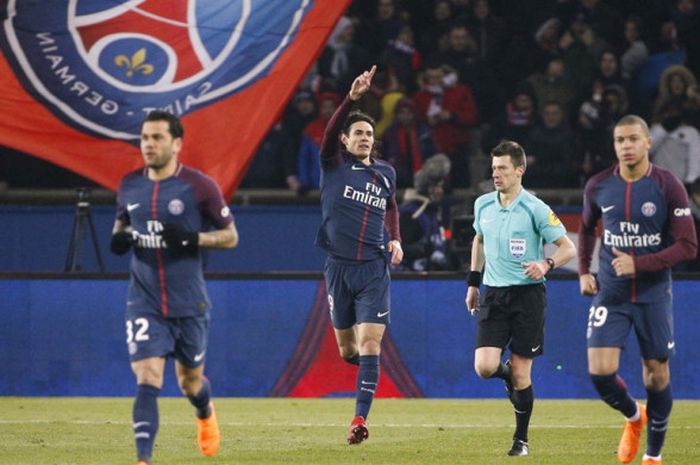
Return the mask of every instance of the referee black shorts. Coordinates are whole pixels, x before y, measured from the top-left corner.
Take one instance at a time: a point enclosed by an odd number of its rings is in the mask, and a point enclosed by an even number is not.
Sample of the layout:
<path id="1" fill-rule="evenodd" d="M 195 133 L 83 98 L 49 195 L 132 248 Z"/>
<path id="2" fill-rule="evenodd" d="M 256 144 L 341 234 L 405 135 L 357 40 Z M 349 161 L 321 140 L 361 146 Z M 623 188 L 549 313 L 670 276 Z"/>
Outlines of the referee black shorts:
<path id="1" fill-rule="evenodd" d="M 546 289 L 544 284 L 539 284 L 505 287 L 492 287 L 486 286 L 480 307 L 478 318 L 478 327 L 476 341 L 476 347 L 498 347 L 503 349 L 509 344 L 511 352 L 526 358 L 533 358 L 543 353 L 544 337 L 544 327 L 546 311 Z"/>

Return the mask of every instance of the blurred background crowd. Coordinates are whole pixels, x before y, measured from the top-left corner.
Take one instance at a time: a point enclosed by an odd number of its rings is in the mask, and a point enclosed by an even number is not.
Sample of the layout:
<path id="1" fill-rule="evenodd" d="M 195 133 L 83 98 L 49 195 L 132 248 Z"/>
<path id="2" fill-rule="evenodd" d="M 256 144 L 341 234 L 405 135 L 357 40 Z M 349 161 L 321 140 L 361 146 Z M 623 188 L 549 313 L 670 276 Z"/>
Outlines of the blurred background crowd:
<path id="1" fill-rule="evenodd" d="M 632 112 L 648 120 L 653 138 L 651 161 L 674 172 L 692 194 L 694 216 L 700 222 L 700 90 L 696 76 L 700 75 L 700 0 L 354 0 L 331 34 L 327 45 L 276 123 L 260 145 L 240 188 L 286 189 L 301 196 L 319 187 L 318 155 L 325 124 L 346 94 L 354 77 L 377 63 L 378 69 L 371 91 L 362 99 L 361 108 L 376 119 L 377 152 L 396 167 L 399 189 L 408 189 L 403 196 L 402 229 L 404 236 L 422 241 L 416 263 L 407 247 L 407 267 L 414 269 L 452 269 L 455 265 L 444 251 L 446 237 L 442 228 L 450 209 L 445 199 L 453 189 L 490 190 L 490 149 L 503 137 L 522 143 L 529 157 L 524 183 L 527 188 L 581 189 L 588 177 L 615 162 L 611 131 L 618 118 Z M 0 147 L 0 183 L 6 188 L 62 188 L 93 183 L 47 163 Z"/>

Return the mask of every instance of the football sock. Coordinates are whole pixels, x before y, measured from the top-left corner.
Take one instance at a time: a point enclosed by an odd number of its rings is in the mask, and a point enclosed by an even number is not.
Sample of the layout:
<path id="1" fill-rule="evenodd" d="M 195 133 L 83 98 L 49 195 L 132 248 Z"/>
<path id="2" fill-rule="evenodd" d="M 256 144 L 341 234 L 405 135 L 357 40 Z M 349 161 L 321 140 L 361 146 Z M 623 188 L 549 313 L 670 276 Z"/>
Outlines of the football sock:
<path id="1" fill-rule="evenodd" d="M 627 418 L 633 418 L 637 412 L 637 407 L 636 402 L 629 394 L 626 386 L 623 380 L 615 373 L 608 375 L 590 375 L 592 381 L 602 400 L 615 409 L 619 411 Z"/>
<path id="2" fill-rule="evenodd" d="M 510 367 L 504 364 L 506 363 L 500 362 L 496 370 L 489 378 L 498 378 L 506 380 L 506 379 L 510 379 L 511 375 L 511 372 Z"/>
<path id="3" fill-rule="evenodd" d="M 374 355 L 359 356 L 359 367 L 356 385 L 356 389 L 357 393 L 355 415 L 360 416 L 366 419 L 367 417 L 378 385 L 380 368 L 379 365 L 379 356 Z"/>
<path id="4" fill-rule="evenodd" d="M 360 363 L 360 358 L 359 353 L 355 353 L 355 354 L 346 358 L 342 358 L 348 363 L 354 365 L 359 365 Z"/>
<path id="5" fill-rule="evenodd" d="M 527 442 L 528 440 L 528 431 L 529 423 L 533 408 L 534 402 L 534 392 L 531 384 L 530 386 L 522 390 L 514 390 L 511 400 L 512 404 L 513 404 L 516 417 L 516 430 L 513 439 L 518 439 Z"/>
<path id="6" fill-rule="evenodd" d="M 647 440 L 648 446 L 646 454 L 652 457 L 660 456 L 666 433 L 673 402 L 670 383 L 666 388 L 661 391 L 654 391 L 647 389 L 647 412 L 649 420 L 647 426 Z"/>
<path id="7" fill-rule="evenodd" d="M 138 459 L 149 462 L 152 456 L 155 438 L 159 427 L 159 417 L 157 401 L 160 389 L 151 385 L 142 384 L 137 386 L 137 392 L 133 407 L 133 427 Z"/>
<path id="8" fill-rule="evenodd" d="M 196 409 L 196 416 L 201 419 L 208 418 L 211 414 L 210 402 L 211 394 L 210 384 L 207 378 L 203 378 L 202 383 L 202 387 L 197 395 L 193 396 L 188 396 L 189 401 Z"/>

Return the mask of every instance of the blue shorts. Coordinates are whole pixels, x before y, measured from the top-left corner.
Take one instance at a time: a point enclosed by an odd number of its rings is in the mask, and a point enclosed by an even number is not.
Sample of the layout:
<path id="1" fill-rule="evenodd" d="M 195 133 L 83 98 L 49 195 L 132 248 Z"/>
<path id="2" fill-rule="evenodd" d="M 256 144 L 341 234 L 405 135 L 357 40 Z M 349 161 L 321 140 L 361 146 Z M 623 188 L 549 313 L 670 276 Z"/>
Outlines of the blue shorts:
<path id="1" fill-rule="evenodd" d="M 199 316 L 179 318 L 165 318 L 161 315 L 152 313 L 141 313 L 129 311 L 126 317 L 126 326 L 127 346 L 131 362 L 151 357 L 173 357 L 183 365 L 189 368 L 196 368 L 204 363 L 207 348 L 210 316 L 208 312 Z"/>
<path id="2" fill-rule="evenodd" d="M 666 301 L 651 303 L 628 303 L 604 305 L 600 303 L 598 299 L 594 299 L 589 312 L 589 318 L 587 332 L 588 347 L 616 347 L 623 348 L 631 328 L 633 327 L 637 338 L 642 358 L 646 360 L 656 359 L 660 360 L 667 359 L 675 354 L 675 342 L 673 334 L 673 317 L 671 301 Z"/>
<path id="3" fill-rule="evenodd" d="M 357 262 L 328 257 L 326 261 L 324 273 L 327 289 L 331 319 L 335 329 L 347 329 L 358 323 L 371 323 L 388 324 L 390 320 L 390 276 L 387 261 L 383 258 L 365 262 Z"/>

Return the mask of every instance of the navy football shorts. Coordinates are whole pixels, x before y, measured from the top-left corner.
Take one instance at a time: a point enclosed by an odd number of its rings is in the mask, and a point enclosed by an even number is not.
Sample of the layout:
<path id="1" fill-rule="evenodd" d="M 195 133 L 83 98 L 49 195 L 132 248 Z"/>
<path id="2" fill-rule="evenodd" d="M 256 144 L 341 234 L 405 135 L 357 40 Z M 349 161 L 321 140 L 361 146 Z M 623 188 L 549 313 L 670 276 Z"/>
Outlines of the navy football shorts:
<path id="1" fill-rule="evenodd" d="M 673 334 L 673 319 L 672 304 L 671 300 L 652 303 L 639 303 L 603 304 L 595 297 L 588 313 L 587 342 L 588 347 L 623 347 L 631 329 L 634 328 L 642 358 L 646 360 L 655 359 L 663 360 L 669 358 L 675 354 L 675 342 Z"/>
<path id="2" fill-rule="evenodd" d="M 358 262 L 328 257 L 326 261 L 324 273 L 327 289 L 331 319 L 335 329 L 347 329 L 358 323 L 371 323 L 388 324 L 390 320 L 390 275 L 387 261 L 383 258 L 364 262 Z"/>
<path id="3" fill-rule="evenodd" d="M 478 315 L 478 325 L 476 341 L 476 347 L 494 347 L 505 348 L 510 340 L 510 348 L 511 352 L 526 358 L 533 358 L 543 353 L 544 339 L 544 329 L 546 310 L 546 290 L 544 284 L 534 284 L 499 288 L 486 286 Z"/>
<path id="4" fill-rule="evenodd" d="M 208 312 L 198 316 L 179 318 L 164 318 L 161 314 L 129 311 L 126 317 L 126 326 L 127 346 L 131 362 L 151 357 L 173 357 L 184 366 L 194 369 L 204 363 L 207 348 L 210 316 Z"/>

